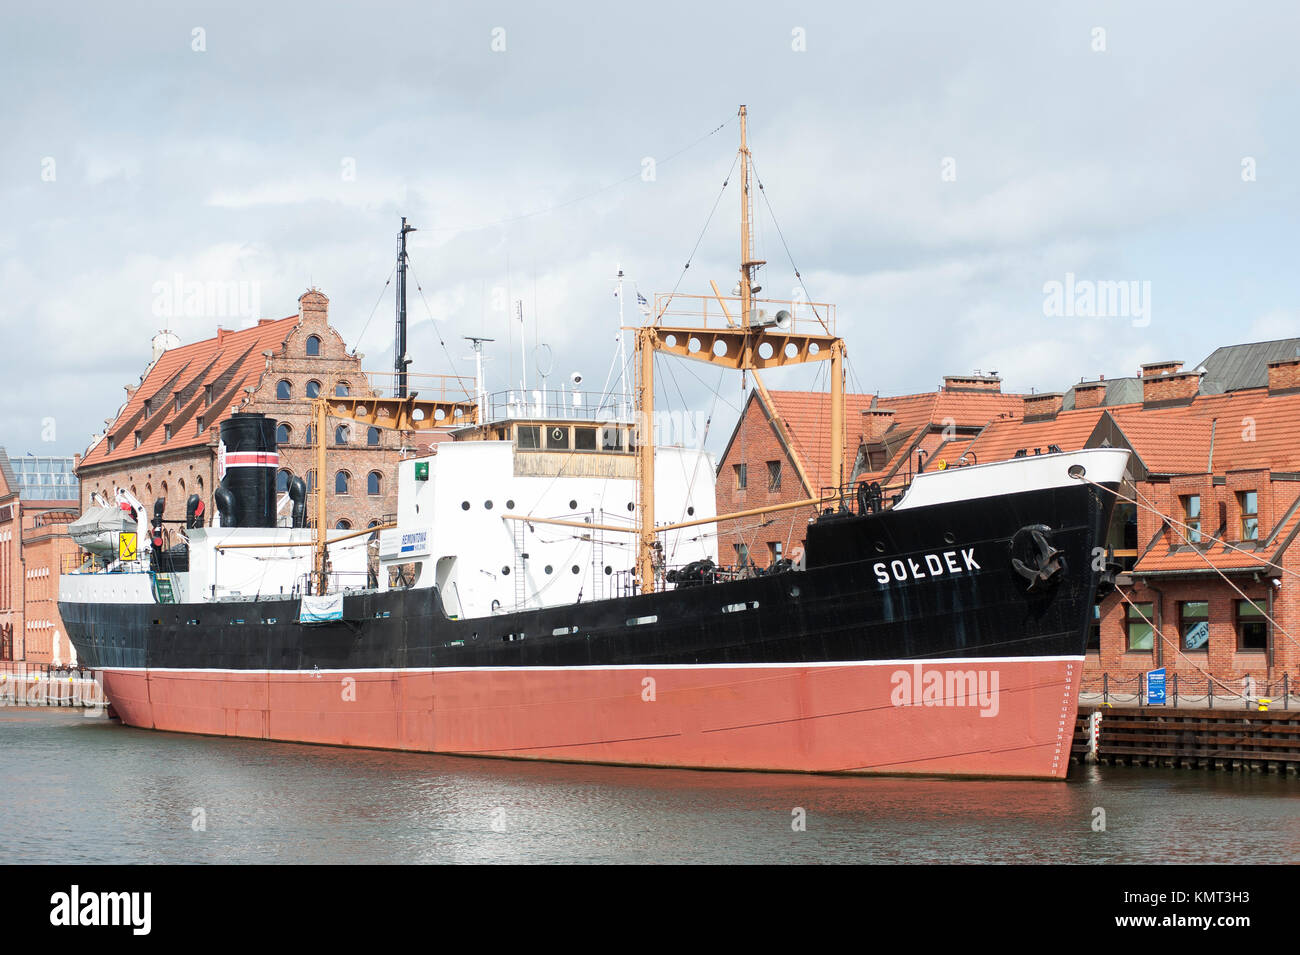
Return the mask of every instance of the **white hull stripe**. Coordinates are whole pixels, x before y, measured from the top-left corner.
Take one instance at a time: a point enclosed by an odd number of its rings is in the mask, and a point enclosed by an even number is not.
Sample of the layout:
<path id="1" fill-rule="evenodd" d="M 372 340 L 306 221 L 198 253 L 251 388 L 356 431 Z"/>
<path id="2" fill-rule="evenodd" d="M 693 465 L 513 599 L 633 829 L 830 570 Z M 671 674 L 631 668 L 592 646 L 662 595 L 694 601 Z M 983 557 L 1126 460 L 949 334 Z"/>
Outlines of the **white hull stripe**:
<path id="1" fill-rule="evenodd" d="M 794 663 L 708 664 L 657 664 L 653 663 L 597 666 L 439 667 L 305 669 L 245 669 L 199 668 L 131 667 L 112 666 L 97 669 L 108 672 L 190 673 L 199 674 L 287 674 L 307 676 L 334 673 L 358 674 L 373 673 L 504 672 L 537 672 L 647 670 L 797 669 L 819 668 L 927 666 L 932 667 L 1038 662 L 1082 662 L 1084 658 L 1080 656 L 1035 656 L 956 658 L 912 658 L 895 660 Z"/>

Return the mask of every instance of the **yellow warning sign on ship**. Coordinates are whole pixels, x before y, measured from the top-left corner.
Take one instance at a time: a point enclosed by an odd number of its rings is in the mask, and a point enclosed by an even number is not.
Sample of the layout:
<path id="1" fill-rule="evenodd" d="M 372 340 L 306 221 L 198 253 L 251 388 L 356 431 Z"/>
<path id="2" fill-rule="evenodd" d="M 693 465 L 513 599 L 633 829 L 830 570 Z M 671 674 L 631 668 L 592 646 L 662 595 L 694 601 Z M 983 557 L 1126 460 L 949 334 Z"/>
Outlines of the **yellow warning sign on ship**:
<path id="1" fill-rule="evenodd" d="M 123 561 L 132 561 L 137 559 L 137 533 L 131 532 L 122 532 L 119 536 L 119 559 Z"/>

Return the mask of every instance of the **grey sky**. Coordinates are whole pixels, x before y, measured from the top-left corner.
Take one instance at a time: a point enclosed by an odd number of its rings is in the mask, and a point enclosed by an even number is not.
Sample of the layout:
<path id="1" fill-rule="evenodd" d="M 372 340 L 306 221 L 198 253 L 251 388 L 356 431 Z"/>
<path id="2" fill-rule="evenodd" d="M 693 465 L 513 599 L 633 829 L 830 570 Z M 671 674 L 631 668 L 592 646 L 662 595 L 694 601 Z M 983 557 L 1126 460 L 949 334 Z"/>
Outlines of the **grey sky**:
<path id="1" fill-rule="evenodd" d="M 2 442 L 12 453 L 81 451 L 144 369 L 153 332 L 168 324 L 187 342 L 247 322 L 242 316 L 156 316 L 156 282 L 251 282 L 265 317 L 289 316 L 309 282 L 329 294 L 334 325 L 355 343 L 390 271 L 400 215 L 419 227 L 410 247 L 416 276 L 461 373 L 464 334 L 496 335 L 491 385 L 505 387 L 507 313 L 490 308 L 496 286 L 523 300 L 530 330 L 554 348 L 556 376 L 578 369 L 601 382 L 610 363 L 616 313 L 611 280 L 619 263 L 647 296 L 673 288 L 735 155 L 737 103 L 748 103 L 757 169 L 812 297 L 837 302 L 856 387 L 884 393 L 931 390 L 945 373 L 999 369 L 1009 389 L 1060 389 L 1084 376 L 1132 374 L 1140 362 L 1169 358 L 1198 361 L 1220 344 L 1300 334 L 1292 236 L 1297 211 L 1297 14 L 1289 4 L 929 4 L 240 4 L 125 4 L 5 11 L 0 17 L 0 322 L 5 332 Z M 1149 318 L 1044 315 L 1044 283 L 1075 279 L 1150 283 Z M 688 293 L 734 284 L 738 246 L 733 182 L 681 288 Z M 789 296 L 794 275 L 762 201 L 757 228 L 767 293 Z M 453 371 L 413 286 L 411 348 L 417 371 Z M 374 371 L 391 367 L 392 286 L 358 346 Z M 688 403 L 709 407 L 692 374 L 677 373 Z M 774 387 L 813 380 L 803 372 L 772 376 Z M 658 159 L 654 182 L 639 177 L 644 157 Z M 722 404 L 715 427 L 729 431 L 732 411 Z M 493 29 L 504 28 L 505 51 L 493 51 Z"/>

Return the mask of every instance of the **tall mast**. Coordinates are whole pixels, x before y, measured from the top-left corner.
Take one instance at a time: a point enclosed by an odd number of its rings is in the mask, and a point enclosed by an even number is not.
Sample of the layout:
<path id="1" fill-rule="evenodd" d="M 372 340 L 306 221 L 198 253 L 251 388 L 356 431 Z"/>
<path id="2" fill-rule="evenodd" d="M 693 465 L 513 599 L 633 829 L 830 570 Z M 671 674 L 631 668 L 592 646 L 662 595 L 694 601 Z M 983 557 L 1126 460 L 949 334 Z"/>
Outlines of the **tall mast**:
<path id="1" fill-rule="evenodd" d="M 628 391 L 627 382 L 625 345 L 623 329 L 624 323 L 624 306 L 623 302 L 624 286 L 624 272 L 619 266 L 617 276 L 617 295 L 619 303 L 619 321 L 617 341 L 618 349 L 620 400 L 619 415 L 621 419 L 626 416 Z"/>
<path id="2" fill-rule="evenodd" d="M 406 217 L 402 217 L 402 223 L 399 235 L 397 262 L 396 330 L 394 344 L 395 396 L 404 399 L 407 395 L 407 366 L 411 363 L 407 357 L 406 282 L 407 263 L 406 236 L 408 232 L 418 231 L 414 227 L 408 226 Z"/>

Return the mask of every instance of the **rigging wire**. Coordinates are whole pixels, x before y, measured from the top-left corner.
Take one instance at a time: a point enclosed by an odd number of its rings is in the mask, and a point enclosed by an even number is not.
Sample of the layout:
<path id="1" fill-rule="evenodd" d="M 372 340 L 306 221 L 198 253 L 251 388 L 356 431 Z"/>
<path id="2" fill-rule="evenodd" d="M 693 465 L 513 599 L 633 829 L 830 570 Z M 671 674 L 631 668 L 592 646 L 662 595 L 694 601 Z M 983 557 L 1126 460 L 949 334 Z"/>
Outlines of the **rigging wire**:
<path id="1" fill-rule="evenodd" d="M 353 348 L 353 354 L 358 349 L 366 331 L 384 297 L 386 291 L 396 271 L 396 264 L 395 262 L 390 272 L 372 309 L 372 310 L 355 341 Z"/>
<path id="2" fill-rule="evenodd" d="M 758 187 L 772 220 L 800 287 L 804 292 L 809 306 L 825 331 L 830 334 L 829 326 L 819 313 L 803 281 L 802 275 L 795 262 L 765 190 L 763 183 L 751 156 L 750 161 Z"/>
<path id="3" fill-rule="evenodd" d="M 672 290 L 669 294 L 663 308 L 655 318 L 654 323 L 658 324 L 663 317 L 676 294 L 691 264 L 724 194 L 739 158 L 739 153 L 737 153 L 706 220 L 687 260 Z"/>

